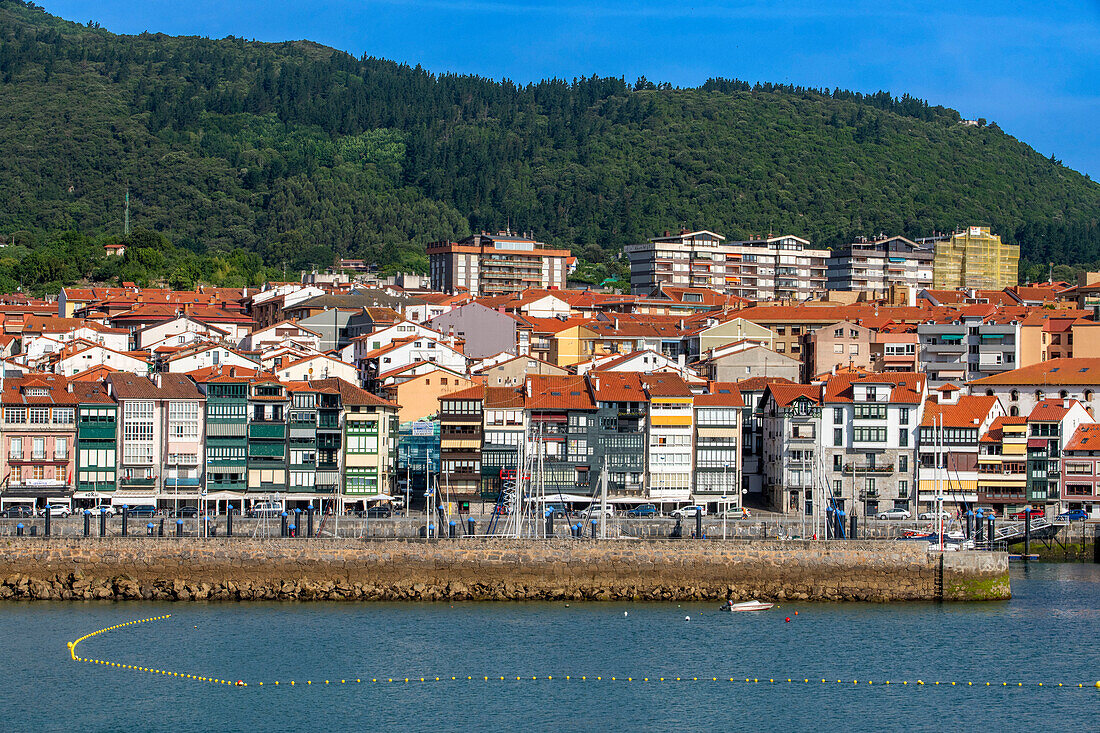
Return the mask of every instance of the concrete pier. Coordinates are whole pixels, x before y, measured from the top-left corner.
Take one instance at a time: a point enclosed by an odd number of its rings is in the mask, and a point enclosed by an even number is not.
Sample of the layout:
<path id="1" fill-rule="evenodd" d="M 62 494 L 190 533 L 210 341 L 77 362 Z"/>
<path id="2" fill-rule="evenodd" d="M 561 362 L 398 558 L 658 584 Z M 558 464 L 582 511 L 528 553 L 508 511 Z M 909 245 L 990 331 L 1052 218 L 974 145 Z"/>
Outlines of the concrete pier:
<path id="1" fill-rule="evenodd" d="M 569 539 L 542 541 L 475 538 L 419 541 L 328 539 L 181 538 L 137 537 L 99 539 L 21 538 L 0 541 L 0 599 L 295 600 L 688 600 L 751 599 L 835 601 L 1003 600 L 1010 597 L 1007 554 L 983 552 L 928 553 L 923 543 L 902 541 L 674 541 L 670 540 L 581 542 Z"/>

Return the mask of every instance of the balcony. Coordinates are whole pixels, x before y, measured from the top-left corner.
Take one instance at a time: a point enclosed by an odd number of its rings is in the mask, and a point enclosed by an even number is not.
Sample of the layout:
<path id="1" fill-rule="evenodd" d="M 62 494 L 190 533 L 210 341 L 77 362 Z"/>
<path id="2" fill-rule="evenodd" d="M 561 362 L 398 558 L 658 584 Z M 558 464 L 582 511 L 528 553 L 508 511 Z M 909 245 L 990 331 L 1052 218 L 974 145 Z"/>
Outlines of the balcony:
<path id="1" fill-rule="evenodd" d="M 77 435 L 79 440 L 116 440 L 116 427 L 113 422 L 108 424 L 82 424 L 78 427 L 78 431 Z"/>
<path id="2" fill-rule="evenodd" d="M 284 440 L 286 437 L 286 425 L 282 423 L 251 423 L 248 427 L 248 439 L 263 439 Z"/>
<path id="3" fill-rule="evenodd" d="M 119 480 L 120 486 L 137 487 L 153 488 L 156 484 L 156 478 L 154 477 L 139 478 L 133 477 L 123 477 Z"/>
<path id="4" fill-rule="evenodd" d="M 938 353 L 961 354 L 967 352 L 967 344 L 960 342 L 953 342 L 949 343 L 934 343 L 922 344 L 922 350 L 929 353 Z"/>
<path id="5" fill-rule="evenodd" d="M 200 479 L 196 477 L 187 477 L 183 478 L 165 478 L 165 486 L 168 488 L 197 487 L 200 483 Z"/>
<path id="6" fill-rule="evenodd" d="M 894 472 L 894 464 L 860 465 L 849 463 L 844 465 L 844 473 L 865 474 L 889 474 Z"/>

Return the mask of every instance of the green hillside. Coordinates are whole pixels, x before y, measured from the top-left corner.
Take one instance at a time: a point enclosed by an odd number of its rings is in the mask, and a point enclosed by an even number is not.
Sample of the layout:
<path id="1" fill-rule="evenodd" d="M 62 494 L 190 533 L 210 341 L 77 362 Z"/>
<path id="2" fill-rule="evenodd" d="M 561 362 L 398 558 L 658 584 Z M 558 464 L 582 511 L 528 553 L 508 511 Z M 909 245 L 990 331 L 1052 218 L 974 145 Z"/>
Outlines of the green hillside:
<path id="1" fill-rule="evenodd" d="M 612 263 L 620 246 L 680 225 L 711 228 L 734 238 L 769 232 L 791 232 L 828 246 L 878 231 L 920 236 L 970 223 L 990 224 L 1034 262 L 1085 263 L 1100 260 L 1100 186 L 990 125 L 963 126 L 957 112 L 914 99 L 713 80 L 695 90 L 596 77 L 523 86 L 468 76 L 440 75 L 382 60 L 355 57 L 308 42 L 266 43 L 157 35 L 122 36 L 64 21 L 17 0 L 0 0 L 0 199 L 0 232 L 17 242 L 0 253 L 0 290 L 13 283 L 33 289 L 76 279 L 243 283 L 346 256 L 374 260 L 387 268 L 426 268 L 423 245 L 433 239 L 510 226 L 574 251 L 592 263 Z M 99 243 L 121 235 L 126 188 L 130 188 L 132 225 L 143 228 L 126 263 L 97 259 Z"/>

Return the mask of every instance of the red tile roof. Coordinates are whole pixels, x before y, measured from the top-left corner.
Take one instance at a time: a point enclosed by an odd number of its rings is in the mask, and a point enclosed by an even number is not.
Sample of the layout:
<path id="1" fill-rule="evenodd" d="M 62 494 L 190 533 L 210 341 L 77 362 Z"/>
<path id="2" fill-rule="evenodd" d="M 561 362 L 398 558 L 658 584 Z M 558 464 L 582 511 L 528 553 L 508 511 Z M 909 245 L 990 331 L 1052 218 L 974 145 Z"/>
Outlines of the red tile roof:
<path id="1" fill-rule="evenodd" d="M 596 410 L 596 405 L 590 394 L 584 376 L 528 375 L 526 384 L 528 391 L 527 408 L 531 410 Z"/>
<path id="2" fill-rule="evenodd" d="M 971 386 L 1002 385 L 1065 386 L 1080 385 L 1100 385 L 1100 358 L 1057 358 L 1043 362 L 971 381 Z"/>
<path id="3" fill-rule="evenodd" d="M 1071 437 L 1064 450 L 1066 451 L 1083 450 L 1100 450 L 1100 424 L 1092 423 L 1080 424 Z"/>
<path id="4" fill-rule="evenodd" d="M 1058 398 L 1047 398 L 1039 401 L 1028 416 L 1028 422 L 1059 422 L 1066 416 L 1074 404 L 1081 404 L 1076 400 L 1065 400 Z"/>
<path id="5" fill-rule="evenodd" d="M 920 426 L 938 426 L 942 417 L 944 427 L 978 427 L 995 407 L 998 402 L 997 397 L 987 396 L 961 396 L 957 404 L 945 404 L 929 400 L 925 402 L 923 418 Z"/>
<path id="6" fill-rule="evenodd" d="M 730 382 L 709 382 L 706 393 L 694 396 L 694 405 L 698 407 L 744 407 L 744 401 L 742 400 L 738 383 Z"/>
<path id="7" fill-rule="evenodd" d="M 885 385 L 891 389 L 889 403 L 919 404 L 924 397 L 924 389 L 927 378 L 924 374 L 912 372 L 884 372 L 882 373 L 838 373 L 825 382 L 824 402 L 851 402 L 854 394 L 853 384 Z"/>

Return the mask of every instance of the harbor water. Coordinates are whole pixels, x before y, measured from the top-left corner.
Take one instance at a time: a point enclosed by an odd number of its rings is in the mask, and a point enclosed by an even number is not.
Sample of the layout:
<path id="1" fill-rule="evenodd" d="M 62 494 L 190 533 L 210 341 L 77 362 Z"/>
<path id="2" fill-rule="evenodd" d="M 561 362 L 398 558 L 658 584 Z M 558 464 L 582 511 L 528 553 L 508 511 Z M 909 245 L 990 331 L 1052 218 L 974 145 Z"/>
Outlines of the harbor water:
<path id="1" fill-rule="evenodd" d="M 1100 625 L 1100 565 L 1014 566 L 1012 601 L 976 604 L 784 604 L 760 613 L 724 614 L 713 604 L 659 603 L 300 604 L 50 602 L 0 604 L 5 670 L 0 701 L 0 719 L 9 731 L 88 731 L 479 730 L 832 730 L 889 730 L 1004 729 L 1095 730 L 1100 710 L 1100 658 L 1095 637 Z M 168 614 L 172 617 L 103 633 L 79 644 L 79 656 L 248 684 L 244 688 L 71 660 L 65 642 L 117 623 Z"/>

